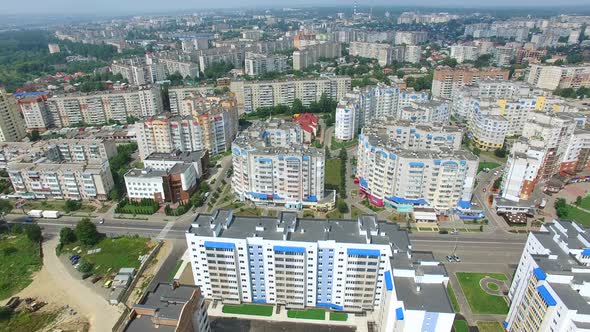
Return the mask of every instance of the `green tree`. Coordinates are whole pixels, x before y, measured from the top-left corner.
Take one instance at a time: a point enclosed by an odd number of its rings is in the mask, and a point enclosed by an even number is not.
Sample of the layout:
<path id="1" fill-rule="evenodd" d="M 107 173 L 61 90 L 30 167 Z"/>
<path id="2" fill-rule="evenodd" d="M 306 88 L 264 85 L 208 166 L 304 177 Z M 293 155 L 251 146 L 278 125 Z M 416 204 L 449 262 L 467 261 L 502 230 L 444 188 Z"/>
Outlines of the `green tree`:
<path id="1" fill-rule="evenodd" d="M 65 211 L 67 212 L 76 211 L 80 209 L 82 205 L 82 203 L 81 202 L 76 200 L 71 200 L 69 199 L 65 201 Z"/>
<path id="2" fill-rule="evenodd" d="M 79 272 L 86 273 L 90 272 L 93 268 L 93 264 L 84 259 L 81 259 L 77 268 Z"/>
<path id="3" fill-rule="evenodd" d="M 25 233 L 28 239 L 32 242 L 37 243 L 41 241 L 42 239 L 42 231 L 39 225 L 35 224 L 29 224 L 25 226 Z"/>
<path id="4" fill-rule="evenodd" d="M 30 140 L 34 142 L 40 140 L 41 138 L 40 134 L 38 130 L 32 130 L 30 134 Z"/>
<path id="5" fill-rule="evenodd" d="M 330 159 L 331 157 L 330 149 L 328 147 L 326 143 L 325 150 L 325 157 L 326 159 Z"/>
<path id="6" fill-rule="evenodd" d="M 76 236 L 75 231 L 68 227 L 65 227 L 60 230 L 60 243 L 63 244 L 67 244 L 72 243 L 76 241 Z"/>
<path id="7" fill-rule="evenodd" d="M 478 148 L 473 148 L 473 151 L 472 151 L 474 155 L 479 156 L 481 152 L 482 151 Z"/>
<path id="8" fill-rule="evenodd" d="M 349 211 L 348 205 L 347 204 L 344 200 L 338 199 L 337 204 L 338 211 L 341 213 L 348 213 Z"/>
<path id="9" fill-rule="evenodd" d="M 76 236 L 82 244 L 87 245 L 94 245 L 100 241 L 102 234 L 98 232 L 95 224 L 91 222 L 87 217 L 79 222 L 76 226 L 75 231 Z"/>
<path id="10" fill-rule="evenodd" d="M 301 100 L 296 98 L 293 102 L 292 105 L 291 110 L 292 114 L 300 114 L 304 112 L 305 110 Z"/>
<path id="11" fill-rule="evenodd" d="M 554 206 L 554 207 L 556 211 L 556 215 L 560 218 L 567 218 L 569 213 L 568 212 L 567 203 L 565 199 L 564 198 L 560 198 L 555 201 Z"/>
<path id="12" fill-rule="evenodd" d="M 577 196 L 576 199 L 575 203 L 576 205 L 577 206 L 581 206 L 582 202 L 582 198 L 581 196 Z"/>
<path id="13" fill-rule="evenodd" d="M 12 212 L 13 207 L 10 201 L 2 199 L 0 199 L 0 215 L 3 215 L 8 214 L 11 210 Z"/>

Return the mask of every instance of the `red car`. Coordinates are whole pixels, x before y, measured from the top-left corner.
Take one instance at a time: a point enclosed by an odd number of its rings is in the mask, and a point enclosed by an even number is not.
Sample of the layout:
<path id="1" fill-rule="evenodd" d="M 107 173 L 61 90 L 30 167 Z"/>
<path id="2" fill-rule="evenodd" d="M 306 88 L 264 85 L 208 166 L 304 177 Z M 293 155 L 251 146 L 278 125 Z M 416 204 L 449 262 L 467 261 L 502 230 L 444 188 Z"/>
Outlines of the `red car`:
<path id="1" fill-rule="evenodd" d="M 483 192 L 486 192 L 487 189 L 485 188 L 483 188 Z"/>

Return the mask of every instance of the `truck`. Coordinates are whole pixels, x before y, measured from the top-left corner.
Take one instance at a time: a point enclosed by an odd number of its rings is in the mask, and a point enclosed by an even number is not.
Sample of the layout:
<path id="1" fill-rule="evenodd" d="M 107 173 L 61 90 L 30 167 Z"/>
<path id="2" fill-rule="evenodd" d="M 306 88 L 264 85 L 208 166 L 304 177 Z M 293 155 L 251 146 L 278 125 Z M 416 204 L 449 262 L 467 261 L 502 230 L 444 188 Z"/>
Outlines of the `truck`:
<path id="1" fill-rule="evenodd" d="M 58 211 L 43 211 L 42 214 L 43 218 L 52 219 L 56 219 L 60 217 L 61 215 L 62 214 Z"/>
<path id="2" fill-rule="evenodd" d="M 31 210 L 26 214 L 29 216 L 35 218 L 42 218 L 43 216 L 43 211 L 41 210 Z"/>

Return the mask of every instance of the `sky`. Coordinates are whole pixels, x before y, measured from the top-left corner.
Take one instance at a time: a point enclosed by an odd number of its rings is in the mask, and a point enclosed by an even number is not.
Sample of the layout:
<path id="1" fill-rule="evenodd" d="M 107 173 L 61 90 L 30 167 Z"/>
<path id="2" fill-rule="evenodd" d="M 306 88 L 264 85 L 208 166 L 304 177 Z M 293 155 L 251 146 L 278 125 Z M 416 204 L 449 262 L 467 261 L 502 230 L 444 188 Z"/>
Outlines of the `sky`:
<path id="1" fill-rule="evenodd" d="M 0 15 L 25 14 L 61 14 L 65 15 L 80 14 L 117 15 L 138 14 L 152 12 L 167 12 L 183 10 L 197 11 L 201 9 L 220 8 L 241 8 L 270 6 L 275 7 L 326 5 L 337 5 L 352 4 L 355 0 L 237 0 L 219 0 L 215 1 L 205 0 L 28 0 L 23 2 L 12 0 L 0 0 L 4 3 Z M 360 6 L 434 6 L 438 7 L 449 6 L 463 6 L 472 8 L 481 6 L 490 8 L 491 4 L 497 9 L 507 6 L 516 6 L 520 7 L 533 6 L 553 6 L 557 3 L 553 0 L 496 0 L 492 2 L 480 0 L 367 0 L 357 0 Z M 588 6 L 590 2 L 586 0 L 560 0 L 559 7 L 581 5 Z"/>

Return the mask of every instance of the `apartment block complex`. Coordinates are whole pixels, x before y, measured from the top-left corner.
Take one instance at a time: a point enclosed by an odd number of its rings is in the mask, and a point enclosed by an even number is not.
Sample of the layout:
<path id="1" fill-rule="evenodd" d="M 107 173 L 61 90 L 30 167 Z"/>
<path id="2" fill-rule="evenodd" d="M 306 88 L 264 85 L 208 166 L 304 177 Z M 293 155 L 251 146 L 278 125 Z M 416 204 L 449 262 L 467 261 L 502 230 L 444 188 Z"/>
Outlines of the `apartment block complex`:
<path id="1" fill-rule="evenodd" d="M 0 88 L 0 142 L 18 141 L 25 137 L 25 129 L 24 122 L 21 115 L 20 115 L 15 97 L 8 93 L 4 90 Z"/>
<path id="2" fill-rule="evenodd" d="M 451 98 L 454 91 L 466 85 L 471 85 L 484 78 L 493 78 L 497 79 L 508 80 L 509 74 L 509 70 L 492 67 L 482 68 L 475 68 L 471 66 L 462 65 L 454 68 L 442 66 L 435 69 L 432 86 L 432 93 L 433 97 Z"/>
<path id="3" fill-rule="evenodd" d="M 502 197 L 508 200 L 516 202 L 529 199 L 538 180 L 538 172 L 542 165 L 545 155 L 545 148 L 542 140 L 519 138 L 513 145 L 510 152 L 503 175 L 502 186 Z"/>
<path id="4" fill-rule="evenodd" d="M 170 112 L 174 115 L 190 115 L 191 113 L 186 110 L 184 106 L 185 100 L 189 99 L 193 99 L 199 95 L 209 95 L 214 93 L 215 86 L 201 86 L 197 87 L 191 86 L 180 86 L 178 87 L 170 87 L 169 90 Z"/>
<path id="5" fill-rule="evenodd" d="M 237 69 L 243 68 L 245 56 L 245 51 L 239 48 L 229 47 L 217 47 L 215 48 L 199 50 L 198 49 L 197 54 L 199 63 L 199 67 L 200 71 L 204 72 L 208 67 L 216 63 L 224 62 L 224 63 L 233 65 Z"/>
<path id="6" fill-rule="evenodd" d="M 472 45 L 454 45 L 450 47 L 450 57 L 456 60 L 460 64 L 466 61 L 475 61 L 480 55 L 480 51 L 479 47 Z"/>
<path id="7" fill-rule="evenodd" d="M 316 63 L 321 59 L 331 59 L 339 57 L 342 55 L 341 44 L 337 42 L 325 42 L 316 44 L 303 47 L 293 52 L 293 70 L 302 70 Z"/>
<path id="8" fill-rule="evenodd" d="M 529 331 L 548 332 L 583 331 L 587 329 L 590 318 L 590 304 L 587 297 L 590 292 L 587 272 L 590 265 L 590 236 L 588 229 L 580 227 L 577 223 L 563 220 L 559 221 L 555 220 L 542 226 L 539 232 L 530 232 L 512 282 L 508 295 L 511 302 L 510 309 L 504 324 L 507 331 Z"/>
<path id="9" fill-rule="evenodd" d="M 395 34 L 394 41 L 396 45 L 403 45 L 401 44 L 410 45 L 419 45 L 425 43 L 428 39 L 428 32 L 420 31 L 396 31 Z"/>
<path id="10" fill-rule="evenodd" d="M 342 99 L 351 88 L 351 78 L 344 76 L 322 76 L 322 77 L 310 79 L 298 79 L 282 81 L 248 81 L 238 80 L 230 82 L 230 90 L 235 93 L 239 113 L 256 111 L 259 107 L 270 107 L 280 105 L 291 105 L 295 99 L 301 100 L 304 106 L 309 106 L 311 102 L 318 101 L 323 94 L 333 99 L 338 100 Z"/>
<path id="11" fill-rule="evenodd" d="M 410 211 L 416 206 L 428 206 L 442 212 L 448 211 L 471 201 L 472 192 L 479 162 L 477 157 L 469 152 L 459 150 L 462 132 L 453 127 L 432 127 L 424 126 L 416 127 L 404 122 L 399 123 L 395 120 L 379 119 L 363 128 L 359 143 L 357 176 L 361 191 L 373 205 L 393 207 L 400 211 Z"/>
<path id="12" fill-rule="evenodd" d="M 259 204 L 277 204 L 300 209 L 304 206 L 315 206 L 324 200 L 325 157 L 323 150 L 303 145 L 304 135 L 300 126 L 296 123 L 276 119 L 268 122 L 261 122 L 240 133 L 232 145 L 232 159 L 233 167 L 232 186 L 237 196 L 242 200 L 249 200 Z"/>
<path id="13" fill-rule="evenodd" d="M 78 93 L 63 95 L 54 95 L 46 100 L 52 125 L 56 127 L 66 127 L 80 123 L 91 124 L 103 124 L 111 120 L 118 121 L 122 123 L 126 123 L 128 117 L 134 117 L 139 118 L 144 117 L 153 116 L 162 112 L 163 108 L 160 88 L 157 86 L 143 86 L 136 88 L 131 88 L 127 90 L 117 91 L 85 93 Z"/>
<path id="14" fill-rule="evenodd" d="M 419 122 L 424 115 L 412 112 L 413 109 L 417 109 L 425 110 L 418 105 L 424 104 L 429 105 L 424 107 L 437 106 L 442 107 L 442 111 L 446 111 L 448 119 L 448 105 L 437 102 L 428 103 L 429 99 L 428 93 L 423 91 L 417 92 L 412 89 L 401 89 L 395 86 L 388 86 L 380 83 L 376 86 L 371 86 L 356 90 L 340 100 L 336 110 L 335 138 L 339 140 L 350 140 L 354 138 L 360 129 L 373 119 L 384 116 L 399 118 L 412 119 Z M 427 121 L 445 121 L 436 116 L 432 117 L 427 117 Z M 432 112 L 439 114 L 439 112 Z M 418 115 L 420 119 L 416 118 Z"/>
<path id="15" fill-rule="evenodd" d="M 283 55 L 272 55 L 247 52 L 245 58 L 245 65 L 244 69 L 246 74 L 250 76 L 256 76 L 270 72 L 283 72 L 287 70 L 287 57 Z"/>
<path id="16" fill-rule="evenodd" d="M 567 88 L 572 88 L 576 89 L 582 87 L 590 87 L 590 65 L 568 66 L 556 66 L 542 65 L 531 65 L 527 79 L 528 83 L 540 88 L 552 90 Z"/>
<path id="17" fill-rule="evenodd" d="M 175 203 L 179 202 L 186 203 L 188 202 L 197 185 L 197 174 L 193 165 L 189 163 L 176 163 L 171 168 L 155 169 L 147 167 L 143 169 L 130 169 L 124 176 L 125 183 L 127 191 L 127 197 L 132 200 L 153 199 L 157 202 L 162 203 L 166 202 Z"/>
<path id="18" fill-rule="evenodd" d="M 43 132 L 54 125 L 50 116 L 47 103 L 48 93 L 42 92 L 27 92 L 14 94 L 17 99 L 18 108 L 24 118 L 26 130 L 29 131 L 34 131 Z"/>
<path id="19" fill-rule="evenodd" d="M 398 224 L 377 221 L 375 216 L 364 215 L 355 220 L 301 219 L 293 212 L 281 212 L 278 217 L 238 217 L 230 210 L 217 210 L 210 214 L 198 214 L 186 234 L 195 284 L 201 288 L 204 296 L 226 303 L 256 303 L 279 304 L 290 308 L 324 307 L 336 311 L 359 312 L 371 312 L 375 331 L 383 332 L 429 330 L 446 332 L 451 330 L 454 314 L 446 293 L 448 277 L 442 265 L 434 259 L 431 253 L 412 251 L 407 232 L 400 229 Z"/>
<path id="20" fill-rule="evenodd" d="M 16 194 L 31 198 L 46 198 L 69 199 L 91 199 L 106 200 L 109 192 L 113 189 L 114 185 L 108 162 L 104 160 L 99 163 L 66 163 L 42 158 L 35 160 L 24 160 L 8 163 L 7 170 Z"/>
<path id="21" fill-rule="evenodd" d="M 362 42 L 351 42 L 349 51 L 351 55 L 356 56 L 369 58 L 378 60 L 379 65 L 384 66 L 397 62 L 419 63 L 421 56 L 421 47 L 414 45 L 404 45 L 394 46 L 390 44 Z"/>

